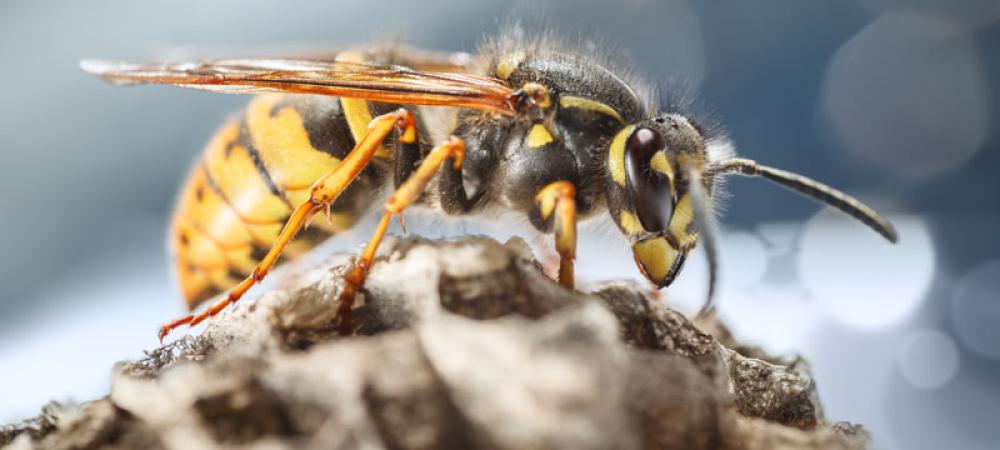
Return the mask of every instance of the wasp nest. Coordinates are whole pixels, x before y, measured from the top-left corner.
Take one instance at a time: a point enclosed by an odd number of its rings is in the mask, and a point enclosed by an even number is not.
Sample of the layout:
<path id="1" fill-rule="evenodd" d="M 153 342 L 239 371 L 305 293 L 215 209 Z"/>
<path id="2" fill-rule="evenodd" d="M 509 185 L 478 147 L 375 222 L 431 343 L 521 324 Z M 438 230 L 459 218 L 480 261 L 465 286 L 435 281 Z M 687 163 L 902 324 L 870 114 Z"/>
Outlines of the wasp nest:
<path id="1" fill-rule="evenodd" d="M 369 277 L 354 316 L 355 337 L 340 338 L 334 325 L 334 304 L 346 265 L 321 269 L 304 286 L 270 292 L 211 321 L 201 336 L 183 339 L 149 353 L 144 360 L 119 363 L 109 396 L 83 405 L 50 405 L 39 418 L 0 428 L 0 444 L 10 448 L 245 448 L 479 448 L 488 449 L 555 448 L 769 449 L 802 448 L 851 449 L 866 447 L 867 435 L 860 427 L 825 421 L 811 377 L 801 362 L 788 363 L 736 345 L 720 323 L 710 320 L 696 324 L 629 284 L 612 284 L 590 294 L 568 292 L 544 276 L 522 240 L 500 244 L 484 237 L 453 241 L 404 240 L 390 243 Z"/>

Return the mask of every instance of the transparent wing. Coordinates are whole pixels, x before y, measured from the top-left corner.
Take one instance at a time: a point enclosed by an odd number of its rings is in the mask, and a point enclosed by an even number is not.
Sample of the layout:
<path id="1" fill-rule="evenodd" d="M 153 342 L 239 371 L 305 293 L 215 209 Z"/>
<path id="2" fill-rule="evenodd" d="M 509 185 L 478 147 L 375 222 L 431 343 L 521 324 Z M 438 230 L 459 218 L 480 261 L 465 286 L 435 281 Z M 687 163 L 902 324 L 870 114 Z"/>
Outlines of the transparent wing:
<path id="1" fill-rule="evenodd" d="M 407 67 L 374 65 L 361 63 L 287 59 L 230 59 L 172 63 L 139 63 L 86 60 L 79 63 L 83 70 L 119 85 L 142 84 L 165 84 L 220 93 L 239 93 L 284 92 L 349 97 L 404 104 L 464 107 L 493 111 L 505 114 L 513 114 L 514 90 L 502 81 L 487 77 L 451 72 L 418 71 Z"/>

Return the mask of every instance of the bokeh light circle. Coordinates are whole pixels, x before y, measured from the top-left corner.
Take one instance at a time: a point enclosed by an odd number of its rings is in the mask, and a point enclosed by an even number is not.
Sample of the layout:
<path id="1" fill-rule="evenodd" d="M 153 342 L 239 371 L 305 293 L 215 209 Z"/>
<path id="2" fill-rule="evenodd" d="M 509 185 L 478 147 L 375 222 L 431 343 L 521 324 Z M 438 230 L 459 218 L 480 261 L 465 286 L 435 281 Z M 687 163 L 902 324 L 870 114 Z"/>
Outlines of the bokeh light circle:
<path id="1" fill-rule="evenodd" d="M 760 280 L 768 269 L 768 250 L 761 239 L 753 234 L 739 231 L 720 234 L 720 253 L 724 253 L 732 258 L 719 262 L 720 283 L 724 289 L 743 289 L 754 284 Z"/>
<path id="2" fill-rule="evenodd" d="M 880 13 L 895 10 L 919 11 L 945 17 L 961 25 L 964 30 L 972 30 L 978 27 L 987 26 L 1000 20 L 1000 3 L 995 0 L 963 0 L 959 1 L 951 0 L 853 0 L 859 6 L 874 13 Z"/>
<path id="3" fill-rule="evenodd" d="M 718 230 L 718 271 L 716 306 L 723 310 L 730 299 L 742 296 L 748 288 L 758 285 L 769 267 L 770 252 L 761 238 L 754 234 L 742 231 L 734 231 Z M 708 290 L 708 265 L 703 246 L 699 245 L 689 253 L 681 270 L 674 282 L 668 287 L 666 292 L 671 301 L 672 306 L 686 312 L 696 312 L 703 304 Z"/>
<path id="4" fill-rule="evenodd" d="M 979 266 L 961 279 L 956 287 L 951 305 L 951 314 L 953 323 L 960 342 L 968 349 L 980 355 L 994 359 L 1000 359 L 1000 261 L 994 261 Z"/>
<path id="5" fill-rule="evenodd" d="M 932 329 L 925 329 L 912 332 L 904 339 L 897 355 L 897 366 L 904 379 L 914 387 L 922 389 L 936 389 L 943 386 L 953 379 L 958 370 L 959 360 L 959 354 L 956 346 L 951 338 L 943 332 Z"/>
<path id="6" fill-rule="evenodd" d="M 846 325 L 868 329 L 887 327 L 907 317 L 921 304 L 933 278 L 935 256 L 930 234 L 924 222 L 916 217 L 896 217 L 890 219 L 899 230 L 900 242 L 894 245 L 887 242 L 878 235 L 841 213 L 825 210 L 808 222 L 803 231 L 797 265 L 802 282 L 810 295 L 818 301 L 829 316 Z"/>
<path id="7" fill-rule="evenodd" d="M 887 173 L 905 177 L 922 177 L 955 167 L 969 159 L 982 145 L 987 134 L 988 120 L 987 101 L 989 97 L 975 42 L 952 21 L 926 14 L 898 13 L 881 16 L 840 47 L 828 67 L 822 90 L 821 111 L 834 135 L 851 156 L 875 167 L 887 169 Z"/>
<path id="8" fill-rule="evenodd" d="M 611 42 L 602 42 L 599 35 L 584 33 L 588 39 L 571 42 L 584 54 L 612 56 L 611 63 L 617 63 L 617 54 L 628 55 L 623 61 L 643 61 L 643 72 L 656 75 L 666 96 L 677 94 L 676 89 L 686 94 L 696 93 L 707 73 L 707 53 L 701 15 L 691 0 L 630 0 L 627 5 L 620 2 L 597 2 L 575 1 L 559 2 L 565 7 L 557 8 L 560 22 L 572 25 L 580 30 L 597 29 L 615 30 Z M 536 0 L 521 0 L 513 3 L 510 12 L 529 33 L 552 34 L 552 24 L 549 18 L 554 11 L 550 3 Z M 621 14 L 622 10 L 641 12 L 634 14 Z"/>

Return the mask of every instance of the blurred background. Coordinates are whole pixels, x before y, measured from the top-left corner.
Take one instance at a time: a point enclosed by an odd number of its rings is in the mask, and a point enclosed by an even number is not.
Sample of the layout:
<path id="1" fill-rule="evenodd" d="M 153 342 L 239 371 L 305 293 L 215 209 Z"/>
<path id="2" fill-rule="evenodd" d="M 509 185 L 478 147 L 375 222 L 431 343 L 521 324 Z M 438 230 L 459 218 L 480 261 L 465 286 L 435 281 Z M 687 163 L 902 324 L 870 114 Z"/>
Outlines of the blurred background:
<path id="1" fill-rule="evenodd" d="M 764 163 L 803 173 L 844 189 L 885 212 L 900 230 L 901 244 L 890 247 L 864 227 L 760 180 L 733 179 L 723 221 L 721 314 L 741 338 L 776 352 L 803 355 L 811 362 L 829 419 L 863 423 L 873 434 L 876 449 L 993 448 L 1000 439 L 1000 191 L 1000 126 L 1000 2 L 993 0 L 897 0 L 718 2 L 643 0 L 608 2 L 408 1 L 369 2 L 186 0 L 164 2 L 3 0 L 0 11 L 0 212 L 0 424 L 34 415 L 49 399 L 86 401 L 106 393 L 110 363 L 156 347 L 155 327 L 184 311 L 166 264 L 164 237 L 175 192 L 187 168 L 215 128 L 246 101 L 245 97 L 214 95 L 166 87 L 114 88 L 78 71 L 79 58 L 145 59 L 175 55 L 178 47 L 216 52 L 322 44 L 336 48 L 401 35 L 414 44 L 439 49 L 473 51 L 479 39 L 496 33 L 507 20 L 520 18 L 529 30 L 555 28 L 572 39 L 584 36 L 614 44 L 667 93 L 683 87 L 697 94 L 703 108 L 725 124 L 740 153 Z M 630 255 L 615 235 L 594 230 L 581 236 L 580 271 L 585 282 L 636 276 Z M 705 274 L 699 252 L 664 298 L 691 311 L 703 297 Z M 369 227 L 331 243 L 335 250 L 354 250 L 370 231 Z M 464 223 L 457 232 L 491 232 L 490 227 Z M 421 234 L 449 234 L 425 225 Z"/>

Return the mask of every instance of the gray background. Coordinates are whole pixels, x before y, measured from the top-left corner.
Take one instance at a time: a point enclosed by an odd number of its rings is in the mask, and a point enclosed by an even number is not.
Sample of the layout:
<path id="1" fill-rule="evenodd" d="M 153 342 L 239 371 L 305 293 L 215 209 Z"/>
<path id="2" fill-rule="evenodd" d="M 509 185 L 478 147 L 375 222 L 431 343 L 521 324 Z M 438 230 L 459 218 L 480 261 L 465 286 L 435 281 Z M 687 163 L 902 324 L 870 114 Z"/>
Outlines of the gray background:
<path id="1" fill-rule="evenodd" d="M 246 99 L 159 87 L 116 89 L 80 73 L 75 64 L 85 57 L 136 59 L 176 55 L 178 47 L 211 52 L 323 44 L 338 47 L 399 35 L 429 48 L 473 51 L 479 38 L 495 34 L 509 18 L 521 18 L 528 29 L 556 29 L 573 40 L 583 35 L 622 49 L 665 93 L 686 89 L 698 94 L 700 110 L 723 120 L 741 154 L 829 182 L 873 203 L 901 224 L 903 250 L 885 250 L 860 227 L 845 225 L 812 204 L 759 181 L 734 179 L 724 221 L 724 283 L 729 283 L 720 308 L 741 335 L 780 351 L 801 352 L 812 360 L 831 418 L 867 423 L 881 448 L 983 448 L 1000 438 L 1000 256 L 997 109 L 1000 97 L 1000 6 L 994 1 L 899 0 L 720 2 L 634 0 L 619 2 L 415 2 L 229 1 L 3 1 L 0 12 L 0 237 L 0 422 L 33 414 L 52 394 L 84 401 L 106 389 L 106 364 L 153 346 L 155 325 L 182 311 L 164 262 L 164 234 L 175 191 L 187 167 L 217 125 Z M 598 279 L 631 274 L 632 264 L 612 235 L 585 235 L 580 271 Z M 680 304 L 697 297 L 703 277 L 695 261 L 675 290 Z M 587 264 L 585 255 L 605 252 L 612 256 Z M 347 237 L 344 246 L 351 249 L 362 237 Z"/>

